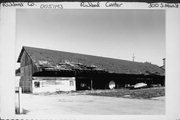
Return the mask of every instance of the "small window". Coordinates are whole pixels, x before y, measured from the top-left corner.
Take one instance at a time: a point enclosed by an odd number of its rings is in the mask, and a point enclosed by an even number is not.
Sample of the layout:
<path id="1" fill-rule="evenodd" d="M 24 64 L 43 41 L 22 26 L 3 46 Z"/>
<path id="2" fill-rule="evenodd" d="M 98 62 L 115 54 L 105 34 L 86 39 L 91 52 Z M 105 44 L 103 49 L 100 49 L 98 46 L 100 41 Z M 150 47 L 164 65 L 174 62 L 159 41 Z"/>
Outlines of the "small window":
<path id="1" fill-rule="evenodd" d="M 40 82 L 34 82 L 34 86 L 37 88 L 40 87 Z"/>
<path id="2" fill-rule="evenodd" d="M 70 86 L 74 86 L 74 81 L 70 81 Z"/>

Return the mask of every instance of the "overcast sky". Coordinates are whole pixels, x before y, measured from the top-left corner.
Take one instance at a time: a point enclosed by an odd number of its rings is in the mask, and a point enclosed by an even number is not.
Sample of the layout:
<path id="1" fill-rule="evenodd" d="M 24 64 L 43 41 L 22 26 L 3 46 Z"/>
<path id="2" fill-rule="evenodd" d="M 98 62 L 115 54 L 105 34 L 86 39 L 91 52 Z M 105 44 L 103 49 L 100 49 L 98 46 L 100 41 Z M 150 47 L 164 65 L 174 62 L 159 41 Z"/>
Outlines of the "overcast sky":
<path id="1" fill-rule="evenodd" d="M 35 10 L 21 9 L 17 10 L 16 27 L 16 58 L 17 58 L 23 45 L 26 46 L 43 48 L 63 51 L 79 53 L 100 56 L 122 59 L 127 60 L 132 60 L 133 52 L 135 56 L 135 61 L 142 62 L 147 61 L 160 66 L 162 65 L 162 60 L 165 56 L 165 10 L 89 10 L 75 10 L 71 9 L 67 10 Z"/>

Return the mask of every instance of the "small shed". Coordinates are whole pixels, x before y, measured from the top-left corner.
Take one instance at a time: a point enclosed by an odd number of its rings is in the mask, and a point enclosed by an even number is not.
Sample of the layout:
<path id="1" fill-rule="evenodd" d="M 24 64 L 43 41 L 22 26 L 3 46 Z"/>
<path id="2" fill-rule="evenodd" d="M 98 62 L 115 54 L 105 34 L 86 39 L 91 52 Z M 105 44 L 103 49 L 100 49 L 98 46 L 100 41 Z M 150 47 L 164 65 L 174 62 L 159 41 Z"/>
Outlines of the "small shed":
<path id="1" fill-rule="evenodd" d="M 20 63 L 20 73 L 21 71 L 20 85 L 22 88 L 23 92 L 30 92 L 35 93 L 33 92 L 58 91 L 70 91 L 92 89 L 109 89 L 110 84 L 115 83 L 115 88 L 119 88 L 135 84 L 139 82 L 143 82 L 148 84 L 150 86 L 153 84 L 159 84 L 164 85 L 165 81 L 165 74 L 163 69 L 156 65 L 149 63 L 138 62 L 116 59 L 89 55 L 74 53 L 59 51 L 24 46 L 21 51 L 17 61 Z"/>

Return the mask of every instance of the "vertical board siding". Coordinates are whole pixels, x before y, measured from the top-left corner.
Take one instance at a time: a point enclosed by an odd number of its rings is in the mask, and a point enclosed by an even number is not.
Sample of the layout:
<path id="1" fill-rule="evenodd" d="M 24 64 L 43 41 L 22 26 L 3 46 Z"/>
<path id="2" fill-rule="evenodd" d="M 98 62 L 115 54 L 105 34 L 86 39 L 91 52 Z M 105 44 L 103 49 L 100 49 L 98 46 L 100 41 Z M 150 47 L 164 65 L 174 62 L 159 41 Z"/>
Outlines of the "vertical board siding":
<path id="1" fill-rule="evenodd" d="M 32 92 L 32 76 L 33 74 L 37 69 L 33 63 L 31 59 L 27 53 L 28 52 L 24 51 L 22 57 L 20 61 L 20 67 L 21 65 L 20 71 L 21 71 L 20 86 L 22 87 L 22 91 L 25 92 Z"/>

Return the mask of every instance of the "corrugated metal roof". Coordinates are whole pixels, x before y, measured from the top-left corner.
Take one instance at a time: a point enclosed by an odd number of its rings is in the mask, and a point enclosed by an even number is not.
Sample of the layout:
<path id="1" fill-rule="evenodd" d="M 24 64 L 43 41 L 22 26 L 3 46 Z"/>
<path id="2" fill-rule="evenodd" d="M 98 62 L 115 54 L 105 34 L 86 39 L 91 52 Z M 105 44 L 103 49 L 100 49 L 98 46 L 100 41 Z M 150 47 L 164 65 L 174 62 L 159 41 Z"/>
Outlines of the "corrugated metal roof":
<path id="1" fill-rule="evenodd" d="M 59 51 L 45 49 L 29 47 L 23 47 L 18 59 L 18 62 L 20 62 L 21 57 L 24 50 L 26 51 L 33 61 L 36 66 L 48 69 L 61 70 L 70 70 L 74 69 L 81 70 L 96 70 L 105 71 L 110 73 L 127 74 L 137 74 L 152 75 L 150 74 L 160 75 L 164 76 L 164 70 L 159 67 L 159 66 L 148 63 L 136 62 L 124 60 L 110 58 L 95 56 L 82 54 L 74 53 Z"/>

